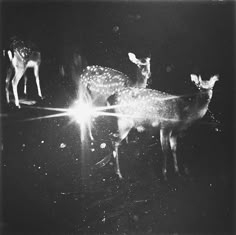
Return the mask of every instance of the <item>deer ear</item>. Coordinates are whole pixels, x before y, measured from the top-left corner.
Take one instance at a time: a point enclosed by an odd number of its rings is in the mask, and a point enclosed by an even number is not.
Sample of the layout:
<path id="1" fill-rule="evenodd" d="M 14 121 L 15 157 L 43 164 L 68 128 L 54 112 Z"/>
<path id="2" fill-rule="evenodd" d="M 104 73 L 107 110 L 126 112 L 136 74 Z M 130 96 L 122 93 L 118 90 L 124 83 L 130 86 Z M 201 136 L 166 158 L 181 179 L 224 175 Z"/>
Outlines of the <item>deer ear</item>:
<path id="1" fill-rule="evenodd" d="M 216 81 L 219 81 L 219 75 L 215 75 L 210 78 L 211 79 L 212 79 Z"/>
<path id="2" fill-rule="evenodd" d="M 199 79 L 197 75 L 193 74 L 189 75 L 191 76 L 191 81 L 195 83 L 198 83 L 199 81 Z"/>
<path id="3" fill-rule="evenodd" d="M 137 64 L 138 60 L 135 55 L 134 53 L 129 52 L 128 54 L 130 61 L 136 64 Z"/>
<path id="4" fill-rule="evenodd" d="M 13 57 L 12 53 L 9 49 L 7 53 L 8 53 L 9 60 L 12 61 Z"/>

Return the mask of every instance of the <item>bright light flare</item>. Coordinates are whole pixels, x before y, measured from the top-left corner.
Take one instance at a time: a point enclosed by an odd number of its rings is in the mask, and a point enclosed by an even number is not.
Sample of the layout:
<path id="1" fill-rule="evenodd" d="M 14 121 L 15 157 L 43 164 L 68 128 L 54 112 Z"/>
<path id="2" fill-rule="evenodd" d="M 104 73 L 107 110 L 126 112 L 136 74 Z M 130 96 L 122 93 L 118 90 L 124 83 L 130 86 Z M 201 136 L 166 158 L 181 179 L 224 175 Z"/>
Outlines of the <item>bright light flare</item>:
<path id="1" fill-rule="evenodd" d="M 90 131 L 89 132 L 91 139 L 94 137 L 92 137 L 91 128 L 91 119 L 94 114 L 95 111 L 91 103 L 89 103 L 82 100 L 84 99 L 79 99 L 69 108 L 67 112 L 68 116 L 80 126 L 81 138 L 82 143 L 85 139 L 86 134 L 86 129 Z"/>
<path id="2" fill-rule="evenodd" d="M 91 117 L 93 116 L 95 112 L 94 109 L 91 104 L 81 101 L 77 101 L 70 107 L 67 112 L 68 116 L 69 116 L 75 121 L 79 124 L 83 124 L 89 122 L 90 122 Z"/>

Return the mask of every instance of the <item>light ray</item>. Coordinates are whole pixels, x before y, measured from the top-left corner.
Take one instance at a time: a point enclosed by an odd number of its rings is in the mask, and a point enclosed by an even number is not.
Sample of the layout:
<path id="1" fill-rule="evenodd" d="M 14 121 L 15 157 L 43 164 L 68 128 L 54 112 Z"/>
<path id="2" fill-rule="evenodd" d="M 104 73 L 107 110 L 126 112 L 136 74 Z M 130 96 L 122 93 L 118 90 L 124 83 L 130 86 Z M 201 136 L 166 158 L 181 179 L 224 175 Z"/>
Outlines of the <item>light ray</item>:
<path id="1" fill-rule="evenodd" d="M 68 110 L 68 108 L 60 108 L 46 107 L 35 106 L 31 107 L 33 106 L 29 107 L 31 106 L 26 106 L 27 108 L 34 109 L 46 110 L 50 111 L 61 112 L 67 112 Z"/>
<path id="2" fill-rule="evenodd" d="M 55 118 L 66 116 L 69 116 L 67 112 L 63 112 L 65 113 L 52 114 L 52 115 L 41 116 L 33 118 L 27 118 L 19 121 L 31 121 L 44 119 Z"/>
<path id="3" fill-rule="evenodd" d="M 94 112 L 95 115 L 100 116 L 112 116 L 117 117 L 132 118 L 143 118 L 140 116 L 130 115 L 115 113 L 107 112 L 103 112 L 99 111 L 101 112 Z"/>

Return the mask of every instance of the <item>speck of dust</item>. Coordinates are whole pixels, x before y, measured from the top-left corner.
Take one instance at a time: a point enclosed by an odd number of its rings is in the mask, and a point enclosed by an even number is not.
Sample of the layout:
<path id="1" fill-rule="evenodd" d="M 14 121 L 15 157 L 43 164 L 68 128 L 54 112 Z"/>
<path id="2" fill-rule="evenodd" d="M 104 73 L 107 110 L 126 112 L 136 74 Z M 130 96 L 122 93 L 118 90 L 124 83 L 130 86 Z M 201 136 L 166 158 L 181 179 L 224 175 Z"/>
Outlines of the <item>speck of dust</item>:
<path id="1" fill-rule="evenodd" d="M 139 219 L 140 218 L 136 215 L 135 216 L 134 214 L 133 219 L 136 223 Z"/>
<path id="2" fill-rule="evenodd" d="M 62 149 L 66 147 L 66 144 L 65 143 L 61 143 L 60 145 L 60 149 L 61 147 Z"/>
<path id="3" fill-rule="evenodd" d="M 104 149 L 106 147 L 106 143 L 102 143 L 100 146 L 101 149 Z"/>
<path id="4" fill-rule="evenodd" d="M 44 140 L 42 140 L 41 143 L 44 143 Z"/>

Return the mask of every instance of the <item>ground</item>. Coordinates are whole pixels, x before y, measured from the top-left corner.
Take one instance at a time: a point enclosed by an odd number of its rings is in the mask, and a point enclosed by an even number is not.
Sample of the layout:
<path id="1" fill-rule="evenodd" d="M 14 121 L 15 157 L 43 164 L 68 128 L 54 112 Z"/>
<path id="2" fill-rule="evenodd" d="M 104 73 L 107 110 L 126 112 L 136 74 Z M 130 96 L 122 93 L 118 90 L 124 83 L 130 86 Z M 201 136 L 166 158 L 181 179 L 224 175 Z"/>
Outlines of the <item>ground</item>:
<path id="1" fill-rule="evenodd" d="M 199 123 L 192 127 L 180 141 L 178 150 L 179 162 L 182 176 L 178 176 L 173 173 L 173 162 L 169 159 L 168 170 L 168 180 L 164 181 L 161 174 L 161 167 L 162 153 L 158 139 L 158 135 L 150 135 L 146 133 L 139 134 L 133 131 L 128 144 L 124 142 L 120 149 L 120 159 L 121 171 L 124 177 L 121 181 L 115 173 L 113 160 L 103 168 L 96 169 L 94 164 L 111 151 L 111 145 L 105 131 L 110 125 L 106 118 L 99 118 L 94 127 L 98 131 L 94 131 L 95 141 L 81 144 L 78 125 L 70 121 L 69 117 L 65 117 L 28 121 L 24 121 L 28 117 L 43 115 L 45 111 L 35 110 L 31 106 L 23 105 L 20 110 L 4 106 L 8 112 L 8 117 L 3 119 L 2 126 L 3 133 L 1 167 L 3 179 L 3 219 L 2 228 L 9 234 L 16 232 L 22 232 L 26 234 L 53 232 L 57 234 L 71 232 L 82 234 L 154 234 L 163 232 L 173 234 L 193 233 L 205 234 L 226 233 L 230 234 L 232 230 L 233 208 L 233 198 L 232 159 L 226 145 L 223 141 L 224 137 L 224 130 L 217 130 L 214 125 L 207 125 Z M 46 100 L 37 103 L 43 107 L 47 105 Z M 185 175 L 183 166 L 188 166 L 189 173 Z"/>

